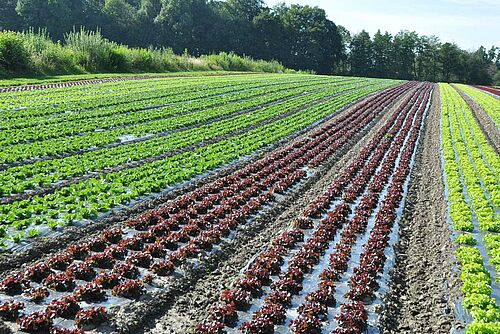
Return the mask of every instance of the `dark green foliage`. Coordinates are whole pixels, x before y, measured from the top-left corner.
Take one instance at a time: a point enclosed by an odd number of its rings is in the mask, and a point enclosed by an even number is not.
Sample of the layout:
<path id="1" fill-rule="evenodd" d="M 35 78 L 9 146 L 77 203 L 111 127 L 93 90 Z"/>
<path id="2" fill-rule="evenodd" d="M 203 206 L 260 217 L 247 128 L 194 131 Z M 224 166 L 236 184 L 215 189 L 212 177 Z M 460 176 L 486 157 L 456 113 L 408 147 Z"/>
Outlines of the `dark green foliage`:
<path id="1" fill-rule="evenodd" d="M 20 36 L 12 32 L 6 32 L 4 33 L 0 33 L 0 69 L 6 72 L 10 72 L 15 73 L 24 72 L 28 69 L 29 65 L 29 56 L 22 39 Z"/>
<path id="2" fill-rule="evenodd" d="M 354 35 L 350 43 L 350 53 L 349 58 L 351 69 L 351 74 L 358 76 L 365 76 L 367 77 L 372 75 L 373 64 L 372 63 L 373 57 L 372 43 L 369 34 L 364 30 L 358 34 Z"/>
<path id="3" fill-rule="evenodd" d="M 69 33 L 65 37 L 65 44 L 54 43 L 45 31 L 36 32 L 32 31 L 18 33 L 6 31 L 0 31 L 0 75 L 8 77 L 23 75 L 46 75 L 91 72 L 89 73 L 110 72 L 161 72 L 217 70 L 236 71 L 271 72 L 277 73 L 286 71 L 283 65 L 275 61 L 263 61 L 224 52 L 196 58 L 191 56 L 186 52 L 181 55 L 176 55 L 171 49 L 137 48 L 132 48 L 112 42 L 103 37 L 99 30 L 95 32 L 82 30 Z"/>
<path id="4" fill-rule="evenodd" d="M 2 0 L 0 7 L 0 30 L 7 29 L 16 30 L 21 29 L 22 25 L 22 21 L 21 17 L 17 15 L 16 10 L 17 0 Z"/>
<path id="5" fill-rule="evenodd" d="M 342 27 L 340 27 L 343 36 L 342 40 L 344 53 L 343 58 L 335 73 L 349 75 L 427 81 L 461 82 L 475 84 L 487 84 L 498 83 L 500 64 L 499 48 L 493 47 L 488 51 L 483 47 L 474 52 L 470 52 L 460 49 L 456 44 L 448 43 L 441 44 L 436 36 L 420 36 L 414 32 L 402 31 L 392 37 L 389 33 L 382 34 L 379 30 L 371 39 L 367 32 L 363 31 L 352 36 Z"/>
<path id="6" fill-rule="evenodd" d="M 282 57 L 278 57 L 285 65 L 295 69 L 310 69 L 320 73 L 328 74 L 332 72 L 332 66 L 336 60 L 340 57 L 341 43 L 341 37 L 335 24 L 326 18 L 326 12 L 318 7 L 291 5 L 290 7 L 282 6 L 277 7 L 277 13 L 281 20 L 285 35 L 284 41 L 285 47 Z"/>
<path id="7" fill-rule="evenodd" d="M 147 48 L 151 47 L 161 48 L 168 47 L 178 54 L 187 49 L 191 55 L 197 56 L 222 52 L 229 52 L 267 60 L 279 59 L 286 67 L 297 69 L 307 69 L 322 73 L 332 73 L 334 63 L 340 56 L 341 38 L 334 23 L 328 20 L 325 11 L 317 7 L 292 5 L 288 6 L 280 5 L 273 9 L 267 8 L 263 0 L 239 0 L 217 1 L 195 0 L 13 0 L 7 0 L 9 6 L 4 10 L 9 20 L 0 18 L 0 24 L 3 29 L 13 30 L 44 29 L 56 40 L 64 40 L 66 32 L 83 27 L 94 32 L 98 27 L 103 37 L 134 47 Z M 122 56 L 114 51 L 102 50 L 110 59 L 105 61 L 106 67 L 93 59 L 89 60 L 97 67 L 90 70 L 118 70 L 127 66 Z M 83 59 L 83 68 L 89 68 L 87 60 Z"/>

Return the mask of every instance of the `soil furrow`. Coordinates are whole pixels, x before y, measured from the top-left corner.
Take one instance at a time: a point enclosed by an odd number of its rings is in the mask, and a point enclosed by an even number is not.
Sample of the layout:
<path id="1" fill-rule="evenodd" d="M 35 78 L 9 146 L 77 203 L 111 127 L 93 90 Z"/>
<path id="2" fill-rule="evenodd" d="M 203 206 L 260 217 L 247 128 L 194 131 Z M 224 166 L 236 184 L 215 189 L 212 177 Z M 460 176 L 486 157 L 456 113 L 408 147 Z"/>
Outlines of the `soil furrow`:
<path id="1" fill-rule="evenodd" d="M 440 162 L 440 107 L 439 90 L 437 86 L 433 95 L 433 103 L 424 130 L 423 140 L 418 148 L 415 168 L 411 171 L 409 191 L 399 228 L 399 240 L 395 247 L 396 263 L 391 275 L 392 281 L 389 292 L 384 299 L 384 308 L 381 315 L 381 333 L 449 333 L 454 329 L 464 328 L 456 318 L 455 311 L 457 300 L 461 297 L 459 276 L 451 234 L 446 218 L 446 202 L 444 198 L 444 186 Z"/>

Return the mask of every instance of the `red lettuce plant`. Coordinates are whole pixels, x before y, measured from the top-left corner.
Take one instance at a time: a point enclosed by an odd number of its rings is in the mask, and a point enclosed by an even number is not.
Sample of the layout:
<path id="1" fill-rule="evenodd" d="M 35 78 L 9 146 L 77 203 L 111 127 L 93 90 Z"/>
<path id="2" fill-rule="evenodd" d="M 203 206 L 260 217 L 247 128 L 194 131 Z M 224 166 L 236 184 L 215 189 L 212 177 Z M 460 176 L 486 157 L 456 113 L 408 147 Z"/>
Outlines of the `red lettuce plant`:
<path id="1" fill-rule="evenodd" d="M 0 316 L 3 320 L 10 321 L 15 321 L 19 316 L 20 310 L 24 309 L 24 303 L 13 300 L 12 300 L 4 302 L 1 306 L 0 304 Z"/>
<path id="2" fill-rule="evenodd" d="M 223 305 L 218 305 L 211 308 L 210 313 L 210 315 L 211 319 L 219 321 L 224 323 L 225 325 L 229 326 L 233 326 L 237 323 L 238 317 L 235 306 L 234 304 L 221 304 Z"/>
<path id="3" fill-rule="evenodd" d="M 122 239 L 123 235 L 123 230 L 118 228 L 114 228 L 116 229 L 107 229 L 102 232 L 102 236 L 105 238 L 108 243 L 112 243 L 115 244 L 119 242 Z"/>
<path id="4" fill-rule="evenodd" d="M 105 269 L 111 269 L 115 263 L 116 261 L 112 256 L 111 254 L 107 253 L 99 253 L 86 257 L 85 262 L 92 266 Z"/>
<path id="5" fill-rule="evenodd" d="M 137 252 L 132 254 L 127 258 L 126 263 L 140 267 L 144 268 L 148 268 L 152 262 L 152 257 L 149 253 L 145 252 Z"/>
<path id="6" fill-rule="evenodd" d="M 80 262 L 78 263 L 74 263 L 69 266 L 66 270 L 66 274 L 69 276 L 76 277 L 74 278 L 79 279 L 89 281 L 93 279 L 96 275 L 95 271 L 91 266 L 84 262 Z"/>
<path id="7" fill-rule="evenodd" d="M 112 289 L 112 294 L 115 296 L 119 296 L 132 299 L 135 299 L 141 296 L 145 291 L 142 281 L 138 280 L 130 280 L 116 286 Z"/>
<path id="8" fill-rule="evenodd" d="M 154 258 L 164 258 L 166 254 L 166 251 L 164 247 L 160 245 L 156 244 L 152 245 L 148 245 L 144 248 L 144 252 L 145 252 Z"/>
<path id="9" fill-rule="evenodd" d="M 27 297 L 33 302 L 38 303 L 42 302 L 45 298 L 45 297 L 49 296 L 49 292 L 46 288 L 42 287 L 38 287 L 40 288 L 32 288 L 25 292 L 26 297 Z"/>
<path id="10" fill-rule="evenodd" d="M 27 283 L 26 279 L 19 273 L 7 276 L 1 283 L 0 286 L 0 291 L 7 294 L 12 295 L 22 294 L 23 289 L 27 284 Z"/>
<path id="11" fill-rule="evenodd" d="M 97 275 L 97 276 L 94 280 L 95 283 L 101 286 L 106 289 L 111 289 L 115 287 L 115 286 L 119 284 L 122 276 L 121 275 L 117 273 L 107 272 L 104 271 Z"/>
<path id="12" fill-rule="evenodd" d="M 108 245 L 107 239 L 103 236 L 98 236 L 93 238 L 92 238 L 88 243 L 91 250 L 97 252 L 102 252 Z"/>
<path id="13" fill-rule="evenodd" d="M 79 243 L 81 244 L 72 245 L 68 246 L 67 251 L 74 259 L 80 260 L 84 260 L 90 253 L 90 244 L 88 243 Z"/>
<path id="14" fill-rule="evenodd" d="M 48 265 L 44 262 L 38 262 L 26 268 L 25 272 L 25 276 L 26 278 L 34 281 L 39 283 L 48 276 L 53 273 L 53 272 Z"/>
<path id="15" fill-rule="evenodd" d="M 55 255 L 48 259 L 46 262 L 51 268 L 58 270 L 65 270 L 69 264 L 71 264 L 73 260 L 73 257 L 68 253 L 62 253 Z"/>
<path id="16" fill-rule="evenodd" d="M 44 278 L 43 284 L 48 287 L 57 291 L 62 292 L 71 291 L 73 290 L 75 285 L 74 278 L 73 276 L 70 276 L 63 272 L 59 273 L 52 274 L 45 279 Z"/>
<path id="17" fill-rule="evenodd" d="M 90 282 L 82 286 L 79 286 L 74 293 L 74 296 L 78 299 L 76 300 L 91 302 L 97 302 L 102 300 L 105 299 L 105 293 L 97 283 L 93 282 Z"/>
<path id="18" fill-rule="evenodd" d="M 107 320 L 108 316 L 104 307 L 98 307 L 87 310 L 81 310 L 76 314 L 75 319 L 75 325 L 80 328 L 83 328 L 84 330 L 88 330 L 92 329 L 96 327 Z"/>
<path id="19" fill-rule="evenodd" d="M 78 305 L 77 300 L 74 296 L 70 295 L 57 299 L 53 300 L 48 304 L 47 310 L 53 313 L 59 317 L 68 318 L 73 318 L 77 313 L 80 309 L 80 306 Z"/>
<path id="20" fill-rule="evenodd" d="M 120 246 L 127 249 L 132 250 L 139 251 L 143 249 L 144 245 L 144 241 L 138 236 L 135 236 L 127 238 L 121 240 L 118 244 Z"/>
<path id="21" fill-rule="evenodd" d="M 138 268 L 134 265 L 130 263 L 126 262 L 118 262 L 113 268 L 112 272 L 121 275 L 121 276 L 126 278 L 133 279 L 137 278 L 140 274 L 140 272 Z"/>
<path id="22" fill-rule="evenodd" d="M 320 319 L 316 316 L 312 315 L 299 315 L 299 317 L 290 323 L 290 329 L 292 333 L 297 334 L 321 334 L 321 323 Z"/>
<path id="23" fill-rule="evenodd" d="M 21 331 L 32 333 L 48 333 L 52 327 L 54 314 L 50 312 L 34 312 L 34 313 L 24 316 L 18 319 L 17 322 Z"/>
<path id="24" fill-rule="evenodd" d="M 123 260 L 127 254 L 129 252 L 124 247 L 117 245 L 112 245 L 105 248 L 104 253 L 108 254 L 109 255 L 114 259 L 119 260 Z"/>
<path id="25" fill-rule="evenodd" d="M 70 329 L 58 326 L 55 326 L 51 328 L 50 334 L 84 334 L 84 331 L 80 329 L 76 328 L 74 328 Z"/>
<path id="26" fill-rule="evenodd" d="M 224 334 L 227 332 L 224 330 L 225 326 L 224 323 L 214 320 L 206 320 L 201 323 L 198 324 L 196 328 L 197 333 L 202 334 Z"/>
<path id="27" fill-rule="evenodd" d="M 172 262 L 167 260 L 163 260 L 163 261 L 156 262 L 151 265 L 150 270 L 155 273 L 161 276 L 166 276 L 172 273 L 175 267 L 173 263 Z"/>
<path id="28" fill-rule="evenodd" d="M 260 318 L 253 319 L 252 321 L 243 323 L 241 327 L 240 328 L 244 334 L 273 334 L 275 333 L 274 328 L 274 324 L 270 319 L 264 318 L 258 317 Z"/>
<path id="29" fill-rule="evenodd" d="M 366 310 L 361 302 L 355 301 L 341 306 L 341 313 L 335 318 L 338 322 L 339 326 L 332 332 L 335 334 L 349 334 L 362 333 L 366 329 L 368 316 Z"/>
<path id="30" fill-rule="evenodd" d="M 243 290 L 247 291 L 254 297 L 259 297 L 262 293 L 262 283 L 259 279 L 255 277 L 250 275 L 247 275 L 243 277 L 238 279 L 236 283 L 236 286 Z"/>
<path id="31" fill-rule="evenodd" d="M 220 297 L 221 302 L 228 304 L 234 304 L 237 310 L 243 311 L 248 309 L 250 306 L 251 297 L 249 292 L 242 289 L 237 288 L 232 290 L 223 290 Z"/>

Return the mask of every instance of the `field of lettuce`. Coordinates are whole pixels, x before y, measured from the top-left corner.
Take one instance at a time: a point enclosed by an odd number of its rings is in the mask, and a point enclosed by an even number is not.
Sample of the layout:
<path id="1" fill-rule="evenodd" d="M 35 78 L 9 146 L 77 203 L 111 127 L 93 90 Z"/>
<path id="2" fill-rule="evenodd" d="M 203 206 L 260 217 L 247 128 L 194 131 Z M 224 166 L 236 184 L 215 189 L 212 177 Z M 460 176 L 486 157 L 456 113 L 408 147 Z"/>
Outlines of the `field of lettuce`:
<path id="1" fill-rule="evenodd" d="M 462 333 L 500 333 L 500 100 L 498 89 L 492 87 L 426 83 L 379 79 L 291 74 L 235 74 L 144 76 L 49 83 L 0 88 L 0 333 L 243 333 L 247 334 Z"/>

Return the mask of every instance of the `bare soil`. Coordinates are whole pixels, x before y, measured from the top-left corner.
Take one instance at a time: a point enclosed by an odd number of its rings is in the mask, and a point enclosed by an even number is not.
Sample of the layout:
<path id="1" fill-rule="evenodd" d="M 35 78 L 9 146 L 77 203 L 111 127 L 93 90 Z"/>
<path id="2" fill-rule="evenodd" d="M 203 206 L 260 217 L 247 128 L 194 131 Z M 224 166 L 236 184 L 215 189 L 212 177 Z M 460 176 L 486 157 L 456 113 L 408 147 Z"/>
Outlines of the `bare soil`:
<path id="1" fill-rule="evenodd" d="M 439 91 L 436 84 L 433 96 L 433 103 L 424 130 L 424 137 L 417 151 L 416 164 L 411 174 L 411 180 L 403 218 L 400 224 L 399 243 L 395 246 L 396 263 L 392 273 L 392 281 L 390 291 L 384 299 L 384 308 L 381 315 L 381 333 L 387 334 L 406 333 L 450 333 L 464 328 L 464 324 L 457 320 L 455 313 L 457 301 L 461 298 L 460 283 L 455 250 L 447 220 L 447 204 L 444 197 L 444 184 L 440 156 L 441 152 L 440 141 L 440 106 Z"/>

